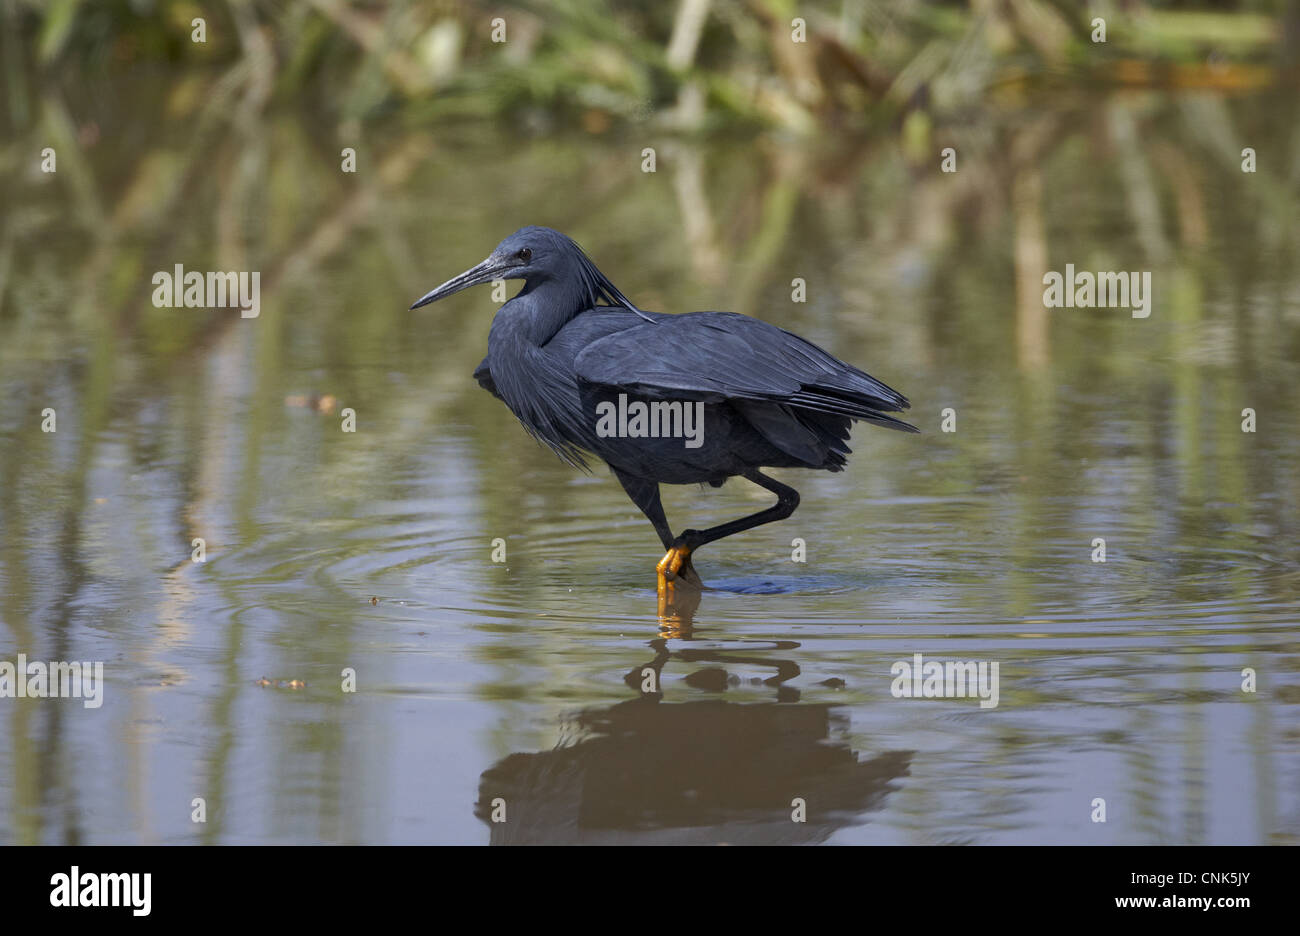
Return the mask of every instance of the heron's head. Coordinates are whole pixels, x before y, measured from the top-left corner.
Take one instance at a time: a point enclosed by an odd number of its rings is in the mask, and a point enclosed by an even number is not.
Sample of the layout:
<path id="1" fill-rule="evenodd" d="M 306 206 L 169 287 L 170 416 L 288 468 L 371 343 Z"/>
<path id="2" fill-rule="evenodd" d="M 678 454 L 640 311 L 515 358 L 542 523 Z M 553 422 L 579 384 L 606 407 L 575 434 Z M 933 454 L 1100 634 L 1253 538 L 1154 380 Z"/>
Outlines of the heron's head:
<path id="1" fill-rule="evenodd" d="M 416 309 L 472 286 L 500 280 L 524 279 L 530 286 L 545 281 L 556 281 L 572 287 L 591 307 L 603 299 L 606 303 L 635 310 L 635 306 L 621 294 L 595 266 L 576 243 L 564 234 L 546 227 L 530 226 L 520 229 L 501 241 L 487 258 L 475 266 L 435 288 L 416 301 L 410 308 Z"/>

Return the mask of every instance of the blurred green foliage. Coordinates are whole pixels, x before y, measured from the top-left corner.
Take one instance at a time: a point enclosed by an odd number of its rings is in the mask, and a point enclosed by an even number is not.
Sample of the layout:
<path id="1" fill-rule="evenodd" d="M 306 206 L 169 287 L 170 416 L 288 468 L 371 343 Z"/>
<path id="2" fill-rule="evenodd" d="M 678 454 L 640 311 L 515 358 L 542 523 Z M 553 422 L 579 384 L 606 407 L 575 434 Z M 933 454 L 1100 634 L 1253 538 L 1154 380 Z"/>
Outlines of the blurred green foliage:
<path id="1" fill-rule="evenodd" d="M 6 36 L 3 51 L 11 118 L 20 123 L 29 115 L 16 92 L 32 80 L 94 81 L 94 74 L 166 64 L 207 65 L 214 83 L 225 69 L 261 72 L 277 101 L 311 100 L 337 120 L 372 119 L 399 111 L 420 123 L 462 118 L 522 119 L 533 130 L 571 121 L 597 133 L 616 122 L 656 122 L 690 130 L 745 125 L 772 126 L 796 132 L 864 124 L 910 109 L 957 113 L 1001 88 L 1064 79 L 1123 84 L 1255 87 L 1276 81 L 1294 65 L 1300 17 L 1295 5 L 1275 0 L 1242 0 L 1236 3 L 1072 3 L 1055 0 L 975 0 L 941 3 L 863 0 L 676 0 L 560 0 L 491 3 L 466 0 L 0 0 Z M 1097 42 L 1096 16 L 1105 20 L 1105 42 Z M 193 41 L 201 18 L 205 41 Z"/>

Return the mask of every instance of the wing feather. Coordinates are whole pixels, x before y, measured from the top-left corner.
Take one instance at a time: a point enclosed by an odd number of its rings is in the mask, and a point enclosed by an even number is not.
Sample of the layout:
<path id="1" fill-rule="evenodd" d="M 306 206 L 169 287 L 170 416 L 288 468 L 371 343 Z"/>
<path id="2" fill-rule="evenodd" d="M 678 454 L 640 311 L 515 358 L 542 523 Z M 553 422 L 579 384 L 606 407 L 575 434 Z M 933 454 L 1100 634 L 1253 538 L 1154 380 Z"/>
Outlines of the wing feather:
<path id="1" fill-rule="evenodd" d="M 719 402 L 728 400 L 761 401 L 866 421 L 903 431 L 918 431 L 902 420 L 884 414 L 906 410 L 911 404 L 904 396 L 868 374 L 840 360 L 809 341 L 770 324 L 735 313 L 699 312 L 682 315 L 658 315 L 655 321 L 625 329 L 595 341 L 579 354 L 574 362 L 579 381 L 654 398 Z"/>

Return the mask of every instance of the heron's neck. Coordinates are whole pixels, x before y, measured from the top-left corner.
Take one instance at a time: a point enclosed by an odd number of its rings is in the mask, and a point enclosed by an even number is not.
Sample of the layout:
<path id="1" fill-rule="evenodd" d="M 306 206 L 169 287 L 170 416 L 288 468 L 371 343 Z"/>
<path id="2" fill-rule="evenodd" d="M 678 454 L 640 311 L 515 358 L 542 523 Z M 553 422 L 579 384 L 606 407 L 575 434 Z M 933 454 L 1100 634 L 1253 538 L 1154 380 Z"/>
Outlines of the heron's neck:
<path id="1" fill-rule="evenodd" d="M 499 311 L 498 315 L 506 317 L 513 333 L 538 346 L 544 345 L 568 322 L 594 304 L 594 300 L 580 282 L 569 280 L 545 279 L 526 281 L 524 288 Z"/>

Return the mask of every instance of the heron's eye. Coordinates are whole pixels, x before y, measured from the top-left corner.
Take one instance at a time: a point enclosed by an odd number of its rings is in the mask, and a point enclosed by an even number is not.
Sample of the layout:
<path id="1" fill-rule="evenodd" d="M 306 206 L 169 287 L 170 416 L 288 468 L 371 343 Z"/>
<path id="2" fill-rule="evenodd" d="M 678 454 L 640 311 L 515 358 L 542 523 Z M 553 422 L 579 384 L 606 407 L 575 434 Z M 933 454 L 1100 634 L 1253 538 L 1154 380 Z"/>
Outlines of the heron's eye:
<path id="1" fill-rule="evenodd" d="M 529 261 L 532 256 L 532 251 L 528 248 L 523 248 L 517 254 L 518 258 L 525 262 Z"/>

